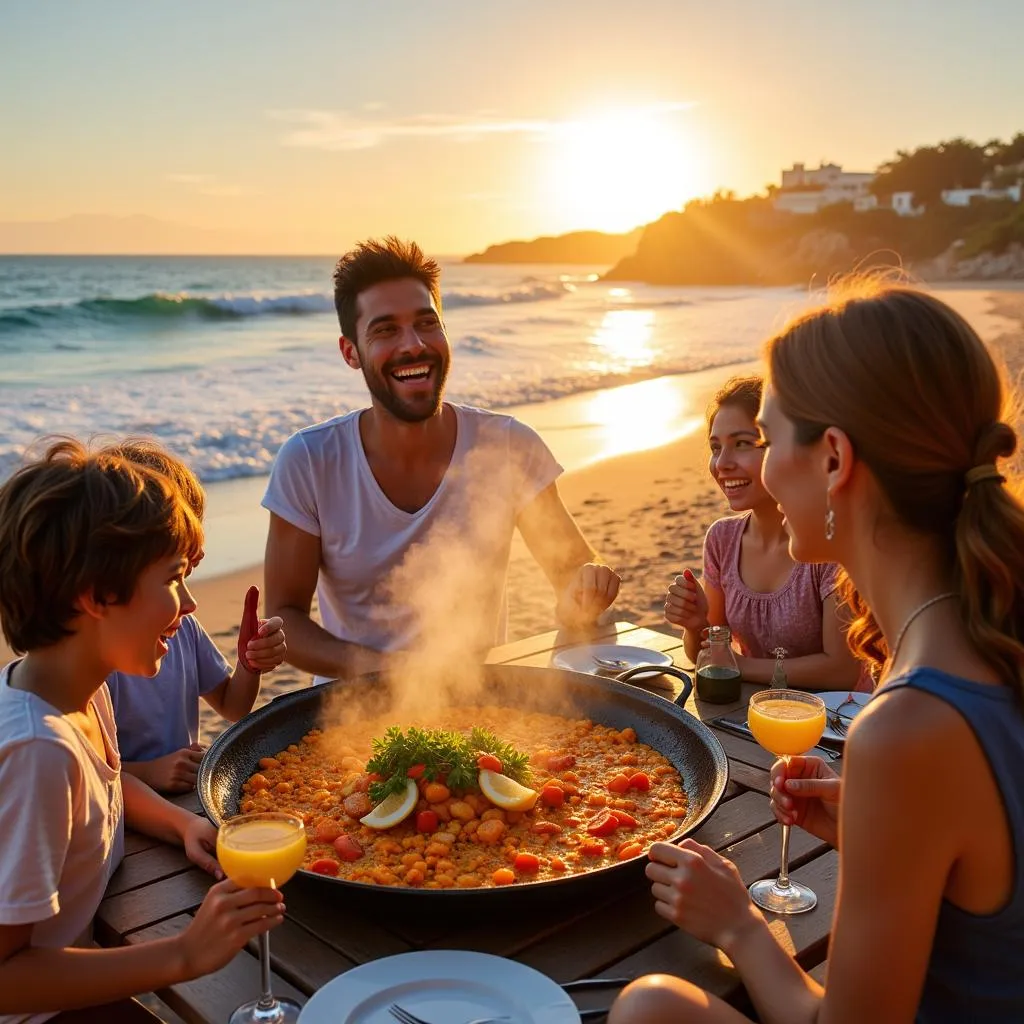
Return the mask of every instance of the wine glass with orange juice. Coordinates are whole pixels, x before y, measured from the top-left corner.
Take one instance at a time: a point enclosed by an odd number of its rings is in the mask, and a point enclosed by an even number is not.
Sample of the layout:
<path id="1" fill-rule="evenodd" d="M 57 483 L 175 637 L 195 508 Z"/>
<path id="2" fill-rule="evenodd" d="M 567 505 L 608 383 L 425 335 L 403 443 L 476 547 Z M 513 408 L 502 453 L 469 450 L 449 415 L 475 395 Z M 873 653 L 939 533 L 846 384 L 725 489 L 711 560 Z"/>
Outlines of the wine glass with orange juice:
<path id="1" fill-rule="evenodd" d="M 301 865 L 306 851 L 306 836 L 302 818 L 283 812 L 264 812 L 237 816 L 225 821 L 218 830 L 217 857 L 223 872 L 237 885 L 247 888 L 278 888 L 289 880 Z M 262 992 L 260 998 L 241 1005 L 231 1015 L 229 1024 L 296 1024 L 301 1007 L 293 1001 L 274 997 L 270 982 L 269 933 L 264 932 L 259 938 Z"/>
<path id="2" fill-rule="evenodd" d="M 771 689 L 752 694 L 748 707 L 748 724 L 756 741 L 765 749 L 788 762 L 791 756 L 804 754 L 819 742 L 827 722 L 824 702 L 814 694 L 788 689 Z M 763 879 L 752 884 L 749 891 L 753 902 L 762 909 L 781 914 L 794 914 L 813 909 L 817 901 L 815 893 L 808 887 L 790 879 L 788 869 L 790 826 L 782 825 L 781 869 L 777 879 Z"/>

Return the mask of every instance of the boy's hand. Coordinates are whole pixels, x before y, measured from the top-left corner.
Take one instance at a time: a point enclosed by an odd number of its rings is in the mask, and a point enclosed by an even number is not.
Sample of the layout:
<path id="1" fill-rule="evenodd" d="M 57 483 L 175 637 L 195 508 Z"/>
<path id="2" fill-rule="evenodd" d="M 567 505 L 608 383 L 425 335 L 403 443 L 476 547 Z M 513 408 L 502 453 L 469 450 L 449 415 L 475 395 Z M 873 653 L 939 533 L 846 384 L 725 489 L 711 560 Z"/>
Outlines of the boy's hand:
<path id="1" fill-rule="evenodd" d="M 132 770 L 140 779 L 156 791 L 166 793 L 185 793 L 195 788 L 199 765 L 206 748 L 200 744 L 194 744 L 148 762 L 136 763 L 136 770 L 141 765 L 146 765 L 141 771 Z"/>
<path id="2" fill-rule="evenodd" d="M 237 644 L 238 658 L 243 668 L 256 673 L 272 670 L 282 663 L 287 650 L 282 619 L 276 616 L 263 621 L 258 617 L 259 591 L 258 586 L 251 586 L 246 594 Z"/>
<path id="3" fill-rule="evenodd" d="M 287 652 L 286 640 L 283 628 L 283 620 L 276 616 L 269 619 L 259 621 L 259 627 L 255 637 L 248 641 L 245 661 L 251 671 L 264 672 L 272 670 L 282 663 Z"/>
<path id="4" fill-rule="evenodd" d="M 666 594 L 664 609 L 665 617 L 668 622 L 698 633 L 708 626 L 708 602 L 705 592 L 690 569 L 686 569 L 683 574 L 675 577 Z"/>
<path id="5" fill-rule="evenodd" d="M 224 874 L 216 859 L 216 850 L 217 828 L 205 818 L 194 814 L 193 819 L 185 828 L 182 834 L 182 840 L 186 855 L 196 865 L 219 880 L 224 879 Z"/>
<path id="6" fill-rule="evenodd" d="M 243 889 L 225 879 L 211 887 L 190 926 L 178 936 L 178 948 L 181 956 L 184 977 L 190 980 L 223 968 L 250 939 L 281 923 L 285 911 L 281 893 L 273 889 Z"/>

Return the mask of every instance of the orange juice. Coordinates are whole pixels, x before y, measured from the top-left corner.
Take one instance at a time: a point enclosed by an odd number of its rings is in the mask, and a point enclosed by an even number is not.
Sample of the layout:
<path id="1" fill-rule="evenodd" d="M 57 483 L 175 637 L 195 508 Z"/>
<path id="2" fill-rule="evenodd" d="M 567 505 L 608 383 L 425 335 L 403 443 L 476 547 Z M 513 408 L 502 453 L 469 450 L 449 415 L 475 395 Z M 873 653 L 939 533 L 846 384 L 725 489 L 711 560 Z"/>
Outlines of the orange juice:
<path id="1" fill-rule="evenodd" d="M 304 830 L 295 822 L 287 820 L 262 820 L 256 819 L 222 827 L 218 833 L 217 858 L 226 875 L 241 887 L 277 887 L 287 882 L 301 865 L 306 851 L 306 838 Z"/>
<path id="2" fill-rule="evenodd" d="M 817 744 L 823 733 L 826 721 L 824 707 L 798 700 L 781 698 L 751 702 L 748 708 L 748 724 L 754 737 L 763 748 L 780 757 L 803 754 Z"/>

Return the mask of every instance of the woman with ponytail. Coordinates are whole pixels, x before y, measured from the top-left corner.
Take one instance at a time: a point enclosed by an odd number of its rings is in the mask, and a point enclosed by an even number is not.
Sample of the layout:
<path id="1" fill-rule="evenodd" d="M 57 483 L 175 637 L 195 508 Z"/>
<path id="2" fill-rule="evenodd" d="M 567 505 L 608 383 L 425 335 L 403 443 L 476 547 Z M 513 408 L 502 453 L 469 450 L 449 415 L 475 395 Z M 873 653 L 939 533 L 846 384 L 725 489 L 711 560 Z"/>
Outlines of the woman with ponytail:
<path id="1" fill-rule="evenodd" d="M 785 513 L 793 558 L 812 562 L 835 560 L 846 570 L 856 619 L 849 632 L 851 647 L 880 667 L 880 689 L 849 731 L 842 781 L 815 757 L 796 758 L 772 767 L 773 803 L 778 820 L 807 830 L 840 848 L 840 875 L 825 988 L 808 977 L 776 941 L 730 862 L 698 843 L 653 846 L 648 869 L 658 912 L 702 940 L 720 947 L 736 966 L 763 1022 L 770 1024 L 1024 1022 L 1024 599 L 1024 508 L 1011 490 L 1004 462 L 1017 448 L 1001 375 L 977 333 L 951 308 L 921 291 L 861 280 L 821 308 L 792 323 L 767 345 L 768 378 L 760 419 L 768 448 L 762 479 Z M 610 1024 L 744 1021 L 742 1014 L 683 980 L 658 974 L 628 985 L 611 1011 Z"/>

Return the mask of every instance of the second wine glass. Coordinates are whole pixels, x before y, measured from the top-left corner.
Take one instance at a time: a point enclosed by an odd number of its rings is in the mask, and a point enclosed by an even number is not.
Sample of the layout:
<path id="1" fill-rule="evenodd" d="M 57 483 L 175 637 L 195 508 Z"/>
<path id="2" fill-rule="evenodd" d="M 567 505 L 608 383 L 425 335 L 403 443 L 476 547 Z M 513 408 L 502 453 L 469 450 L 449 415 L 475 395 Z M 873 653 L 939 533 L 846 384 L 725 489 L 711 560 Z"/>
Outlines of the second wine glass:
<path id="1" fill-rule="evenodd" d="M 824 702 L 814 694 L 788 689 L 769 689 L 753 694 L 748 705 L 748 724 L 754 737 L 762 747 L 788 763 L 791 756 L 803 754 L 815 746 L 821 738 L 826 724 L 826 712 Z M 817 897 L 809 887 L 790 879 L 788 868 L 790 827 L 783 824 L 780 872 L 777 879 L 765 879 L 753 883 L 749 890 L 753 903 L 765 910 L 781 914 L 794 914 L 810 910 L 816 905 Z"/>

